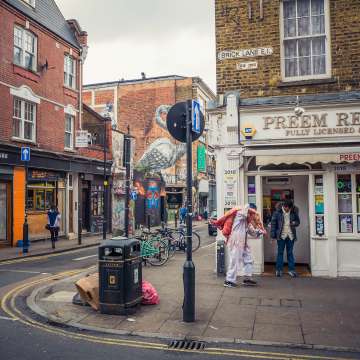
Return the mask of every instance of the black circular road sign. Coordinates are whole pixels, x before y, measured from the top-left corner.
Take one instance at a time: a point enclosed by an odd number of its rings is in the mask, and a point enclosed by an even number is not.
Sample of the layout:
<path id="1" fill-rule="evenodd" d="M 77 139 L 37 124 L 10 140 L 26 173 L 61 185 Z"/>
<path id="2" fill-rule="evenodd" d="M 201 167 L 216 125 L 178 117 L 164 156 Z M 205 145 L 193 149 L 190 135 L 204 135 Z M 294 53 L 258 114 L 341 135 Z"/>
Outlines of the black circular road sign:
<path id="1" fill-rule="evenodd" d="M 172 106 L 167 115 L 167 128 L 172 137 L 181 142 L 186 143 L 186 102 L 180 102 Z M 192 131 L 192 141 L 196 140 L 200 137 L 203 132 L 205 125 L 204 114 L 200 111 L 200 132 L 198 133 Z M 190 107 L 189 111 L 192 109 Z"/>

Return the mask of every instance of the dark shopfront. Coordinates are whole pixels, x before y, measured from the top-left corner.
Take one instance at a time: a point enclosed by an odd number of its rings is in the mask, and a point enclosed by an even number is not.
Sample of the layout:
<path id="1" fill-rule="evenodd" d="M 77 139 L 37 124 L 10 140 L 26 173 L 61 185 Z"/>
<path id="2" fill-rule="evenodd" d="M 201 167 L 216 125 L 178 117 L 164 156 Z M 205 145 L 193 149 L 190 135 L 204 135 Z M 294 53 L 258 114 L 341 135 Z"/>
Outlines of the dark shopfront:
<path id="1" fill-rule="evenodd" d="M 40 151 L 36 149 L 31 149 L 31 158 L 28 164 L 28 178 L 25 177 L 24 163 L 20 159 L 20 148 L 16 146 L 0 144 L 0 245 L 9 245 L 16 246 L 17 242 L 22 239 L 22 231 L 25 214 L 25 188 L 27 193 L 27 207 L 30 238 L 43 238 L 48 235 L 45 230 L 47 210 L 53 202 L 57 205 L 62 213 L 62 233 L 66 234 L 74 229 L 77 233 L 77 227 L 70 220 L 77 211 L 80 218 L 83 211 L 81 195 L 81 180 L 79 180 L 79 200 L 73 196 L 73 175 L 80 174 L 93 176 L 94 181 L 90 182 L 89 193 L 93 199 L 93 210 L 97 206 L 94 212 L 94 218 L 102 209 L 103 179 L 103 162 L 82 157 L 67 156 L 63 154 L 59 154 Z M 107 164 L 107 174 L 111 175 L 111 160 Z M 91 208 L 89 199 L 89 206 L 86 210 L 89 214 Z M 65 228 L 65 223 L 69 223 L 69 229 Z M 67 201 L 70 206 L 65 206 Z M 66 190 L 68 186 L 68 197 Z M 65 208 L 69 209 L 67 214 Z"/>
<path id="2" fill-rule="evenodd" d="M 82 229 L 84 232 L 98 233 L 102 232 L 103 227 L 104 201 L 104 181 L 103 176 L 88 174 L 80 174 L 80 180 L 79 193 L 81 197 L 81 207 Z M 111 197 L 109 196 L 111 192 L 111 182 L 109 182 L 109 190 L 107 194 L 107 206 L 108 222 L 107 231 L 110 232 L 112 227 L 111 220 Z"/>

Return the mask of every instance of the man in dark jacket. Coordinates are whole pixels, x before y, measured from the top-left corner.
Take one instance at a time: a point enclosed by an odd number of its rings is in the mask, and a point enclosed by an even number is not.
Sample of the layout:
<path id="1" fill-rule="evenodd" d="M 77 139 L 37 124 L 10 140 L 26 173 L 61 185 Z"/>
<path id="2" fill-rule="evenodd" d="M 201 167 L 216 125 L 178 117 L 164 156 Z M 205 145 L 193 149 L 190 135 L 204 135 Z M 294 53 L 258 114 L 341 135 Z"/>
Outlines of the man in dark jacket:
<path id="1" fill-rule="evenodd" d="M 284 250 L 286 246 L 289 275 L 296 278 L 297 274 L 295 271 L 295 262 L 293 252 L 294 243 L 297 239 L 296 234 L 296 227 L 300 226 L 300 221 L 297 209 L 293 205 L 292 200 L 285 200 L 283 204 L 273 214 L 271 222 L 271 238 L 277 240 L 278 250 L 276 266 L 276 276 L 278 277 L 282 276 L 283 268 L 283 260 Z"/>

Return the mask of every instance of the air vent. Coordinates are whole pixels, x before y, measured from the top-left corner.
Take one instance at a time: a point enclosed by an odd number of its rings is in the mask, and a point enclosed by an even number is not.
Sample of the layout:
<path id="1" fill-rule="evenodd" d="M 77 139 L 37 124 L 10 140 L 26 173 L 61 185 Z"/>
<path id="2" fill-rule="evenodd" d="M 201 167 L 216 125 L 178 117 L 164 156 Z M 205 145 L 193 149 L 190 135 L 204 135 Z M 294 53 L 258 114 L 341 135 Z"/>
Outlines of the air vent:
<path id="1" fill-rule="evenodd" d="M 205 343 L 200 341 L 182 340 L 174 340 L 170 343 L 169 348 L 169 349 L 180 350 L 187 350 L 200 351 L 204 349 L 205 347 Z"/>

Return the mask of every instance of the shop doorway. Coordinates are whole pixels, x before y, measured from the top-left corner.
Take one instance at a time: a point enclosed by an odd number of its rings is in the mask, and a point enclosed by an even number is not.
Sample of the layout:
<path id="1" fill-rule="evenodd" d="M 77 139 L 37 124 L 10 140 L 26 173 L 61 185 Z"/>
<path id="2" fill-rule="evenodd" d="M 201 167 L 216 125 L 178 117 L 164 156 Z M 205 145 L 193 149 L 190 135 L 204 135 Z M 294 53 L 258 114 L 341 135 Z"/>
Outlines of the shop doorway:
<path id="1" fill-rule="evenodd" d="M 11 235 L 10 231 L 11 227 L 11 188 L 10 183 L 0 182 L 0 246 L 9 246 L 11 241 Z"/>
<path id="2" fill-rule="evenodd" d="M 90 193 L 88 188 L 82 188 L 82 200 L 81 204 L 82 222 L 82 228 L 84 231 L 89 232 L 90 230 Z"/>
<path id="3" fill-rule="evenodd" d="M 264 254 L 265 272 L 274 273 L 277 253 L 277 246 L 276 242 L 270 243 L 270 229 L 271 217 L 276 207 L 280 205 L 282 201 L 289 199 L 293 201 L 299 213 L 300 221 L 300 225 L 297 229 L 297 240 L 294 247 L 294 253 L 296 264 L 296 271 L 302 275 L 310 275 L 310 234 L 309 215 L 308 176 L 304 175 L 295 176 L 263 177 L 263 216 L 264 222 L 267 228 L 268 232 L 264 240 Z M 286 253 L 283 261 L 287 264 Z M 288 270 L 285 267 L 284 271 Z"/>

